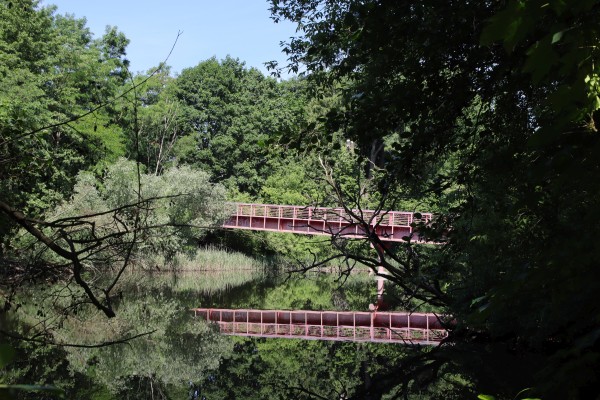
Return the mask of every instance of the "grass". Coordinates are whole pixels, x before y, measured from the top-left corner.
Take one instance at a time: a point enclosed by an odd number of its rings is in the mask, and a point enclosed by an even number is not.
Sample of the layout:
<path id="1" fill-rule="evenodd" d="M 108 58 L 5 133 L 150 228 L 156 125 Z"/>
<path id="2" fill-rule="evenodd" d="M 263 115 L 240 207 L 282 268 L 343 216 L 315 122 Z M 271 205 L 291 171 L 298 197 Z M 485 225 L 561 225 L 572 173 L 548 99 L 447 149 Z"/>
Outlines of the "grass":
<path id="1" fill-rule="evenodd" d="M 197 249 L 193 252 L 179 252 L 168 259 L 159 254 L 146 254 L 135 260 L 131 270 L 138 271 L 164 272 L 207 271 L 242 270 L 250 270 L 263 269 L 266 267 L 266 263 L 238 252 L 234 252 L 212 246 Z"/>
<path id="2" fill-rule="evenodd" d="M 194 254 L 184 253 L 177 253 L 168 263 L 159 257 L 148 257 L 143 268 L 134 268 L 130 270 L 123 276 L 119 285 L 124 292 L 141 292 L 151 290 L 166 290 L 176 293 L 188 293 L 196 296 L 205 295 L 211 295 L 237 287 L 251 281 L 262 277 L 267 267 L 266 263 L 237 252 L 233 252 L 213 247 L 198 249 Z"/>
<path id="3" fill-rule="evenodd" d="M 127 282 L 124 286 L 131 290 L 131 285 L 135 285 L 140 291 L 153 289 L 162 290 L 168 290 L 174 293 L 189 293 L 194 296 L 211 295 L 230 290 L 261 277 L 264 273 L 259 269 L 246 269 L 238 270 L 233 269 L 229 270 L 192 270 L 161 272 L 133 272 L 124 278 Z"/>
<path id="4" fill-rule="evenodd" d="M 178 271 L 215 271 L 234 270 L 238 271 L 243 270 L 260 270 L 265 268 L 265 263 L 237 252 L 233 252 L 213 247 L 208 247 L 200 249 L 192 256 L 182 253 L 178 253 L 175 257 L 174 269 Z"/>

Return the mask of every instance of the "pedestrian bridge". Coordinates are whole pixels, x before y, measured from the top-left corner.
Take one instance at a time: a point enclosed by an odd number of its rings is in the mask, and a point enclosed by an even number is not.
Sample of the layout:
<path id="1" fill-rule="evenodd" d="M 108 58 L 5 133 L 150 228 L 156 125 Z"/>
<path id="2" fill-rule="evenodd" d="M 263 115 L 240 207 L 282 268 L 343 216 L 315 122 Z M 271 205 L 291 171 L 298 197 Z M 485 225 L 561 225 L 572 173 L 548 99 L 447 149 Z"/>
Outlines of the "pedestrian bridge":
<path id="1" fill-rule="evenodd" d="M 350 238 L 364 238 L 376 233 L 381 241 L 398 242 L 403 242 L 410 238 L 411 241 L 422 242 L 420 235 L 415 230 L 415 226 L 420 223 L 428 223 L 432 218 L 432 213 L 417 213 L 397 211 L 353 210 L 348 211 L 342 208 L 334 208 L 303 206 L 260 204 L 242 203 L 233 203 L 234 210 L 230 218 L 223 224 L 224 228 L 304 234 L 311 235 L 323 235 Z"/>

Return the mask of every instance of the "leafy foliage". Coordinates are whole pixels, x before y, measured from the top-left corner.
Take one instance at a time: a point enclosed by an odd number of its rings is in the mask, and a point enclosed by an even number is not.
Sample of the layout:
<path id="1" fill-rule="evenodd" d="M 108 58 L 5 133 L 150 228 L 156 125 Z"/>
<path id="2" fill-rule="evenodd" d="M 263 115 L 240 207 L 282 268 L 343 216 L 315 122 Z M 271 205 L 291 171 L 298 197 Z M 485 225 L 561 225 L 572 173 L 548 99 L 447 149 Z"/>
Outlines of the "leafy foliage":
<path id="1" fill-rule="evenodd" d="M 225 190 L 221 185 L 210 185 L 208 175 L 201 171 L 196 171 L 187 166 L 169 168 L 163 175 L 142 174 L 138 183 L 136 163 L 121 159 L 108 167 L 105 178 L 100 181 L 95 179 L 91 173 L 84 172 L 79 174 L 72 198 L 58 207 L 48 216 L 49 220 L 62 219 L 90 215 L 88 222 L 94 224 L 96 232 L 102 231 L 106 234 L 115 233 L 114 221 L 109 211 L 126 207 L 139 201 L 139 194 L 150 202 L 149 207 L 144 216 L 145 232 L 140 234 L 136 257 L 149 256 L 153 253 L 159 253 L 168 258 L 178 252 L 183 251 L 197 240 L 206 229 L 216 225 L 228 215 L 224 204 Z M 121 224 L 132 224 L 136 215 L 125 213 L 120 218 Z M 108 256 L 96 254 L 101 260 Z"/>
<path id="2" fill-rule="evenodd" d="M 442 291 L 425 301 L 442 305 L 457 321 L 451 340 L 456 344 L 431 358 L 442 358 L 476 380 L 481 391 L 511 398 L 524 387 L 533 387 L 532 395 L 580 398 L 597 378 L 598 345 L 596 300 L 598 251 L 592 246 L 598 234 L 598 180 L 594 177 L 598 169 L 597 100 L 598 48 L 597 1 L 522 2 L 492 3 L 413 1 L 308 1 L 272 1 L 271 8 L 275 19 L 286 18 L 298 23 L 302 34 L 286 45 L 292 70 L 303 62 L 314 78 L 325 82 L 337 80 L 345 85 L 344 107 L 333 107 L 321 132 L 326 136 L 343 125 L 365 152 L 378 140 L 388 144 L 384 165 L 390 187 L 399 186 L 414 197 L 435 194 L 443 211 L 432 234 L 445 232 L 446 245 L 430 256 L 420 258 L 421 267 L 398 275 L 398 284 L 427 280 L 438 284 Z M 485 368 L 471 369 L 474 358 L 484 360 Z M 412 259 L 421 252 L 413 248 L 408 253 Z M 416 295 L 428 288 L 419 285 Z"/>
<path id="3" fill-rule="evenodd" d="M 182 105 L 180 110 L 183 120 L 182 135 L 175 147 L 175 155 L 180 162 L 190 164 L 209 172 L 214 180 L 223 183 L 229 188 L 254 195 L 258 194 L 263 179 L 269 175 L 268 163 L 277 153 L 265 146 L 274 135 L 293 130 L 301 118 L 303 90 L 301 85 L 292 83 L 279 84 L 273 79 L 264 77 L 258 70 L 245 68 L 243 63 L 235 59 L 227 58 L 220 62 L 215 59 L 205 61 L 192 68 L 185 69 L 175 81 L 170 95 Z"/>
<path id="4" fill-rule="evenodd" d="M 71 349 L 68 358 L 73 369 L 93 376 L 103 385 L 115 393 L 128 393 L 135 392 L 132 382 L 137 380 L 145 385 L 155 385 L 154 393 L 170 385 L 185 386 L 188 382 L 202 379 L 211 370 L 217 368 L 222 354 L 230 351 L 231 343 L 200 320 L 196 320 L 173 299 L 168 299 L 164 294 L 152 292 L 144 298 L 130 299 L 120 307 L 118 319 L 93 323 L 87 323 L 94 331 L 83 332 L 74 325 L 64 332 L 78 332 L 90 339 L 95 337 L 95 342 L 101 342 L 110 336 L 121 337 L 127 332 L 153 331 L 152 335 L 133 341 L 129 345 L 107 347 L 98 349 Z M 76 325 L 86 318 L 79 317 L 69 322 Z"/>
<path id="5" fill-rule="evenodd" d="M 84 21 L 68 16 L 55 16 L 53 8 L 39 8 L 37 1 L 21 0 L 0 2 L 0 94 L 0 160 L 3 166 L 0 176 L 0 187 L 8 203 L 39 216 L 40 211 L 59 200 L 72 189 L 73 178 L 78 171 L 93 166 L 103 158 L 111 159 L 123 154 L 123 136 L 117 127 L 118 117 L 109 109 L 100 109 L 71 124 L 58 124 L 85 112 L 114 95 L 123 82 L 127 61 L 123 58 L 127 39 L 112 27 L 103 38 L 94 41 Z M 3 220 L 3 234 L 12 226 Z"/>

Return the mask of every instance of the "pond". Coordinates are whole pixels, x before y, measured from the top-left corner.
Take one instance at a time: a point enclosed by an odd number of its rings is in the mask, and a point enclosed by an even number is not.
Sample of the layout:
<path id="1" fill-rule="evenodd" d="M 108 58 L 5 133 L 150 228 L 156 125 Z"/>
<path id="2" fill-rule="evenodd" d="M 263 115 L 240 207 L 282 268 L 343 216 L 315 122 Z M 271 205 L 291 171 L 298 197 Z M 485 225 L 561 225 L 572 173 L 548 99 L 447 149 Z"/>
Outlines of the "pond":
<path id="1" fill-rule="evenodd" d="M 341 342 L 313 340 L 238 337 L 221 335 L 216 327 L 192 316 L 189 310 L 195 307 L 297 310 L 344 310 L 367 311 L 377 295 L 375 278 L 365 273 L 357 273 L 341 279 L 337 273 L 313 273 L 301 275 L 267 273 L 264 265 L 251 263 L 238 268 L 224 267 L 209 270 L 200 266 L 175 272 L 130 272 L 124 276 L 119 285 L 120 296 L 116 318 L 107 319 L 91 308 L 82 308 L 61 321 L 61 327 L 55 331 L 56 339 L 68 343 L 100 343 L 126 337 L 141 336 L 125 344 L 98 348 L 66 348 L 66 357 L 75 380 L 66 393 L 80 393 L 83 387 L 87 388 L 86 396 L 92 399 L 305 399 L 380 399 L 396 394 L 403 358 L 416 350 L 397 344 Z M 393 291 L 391 287 L 387 296 L 393 300 Z"/>

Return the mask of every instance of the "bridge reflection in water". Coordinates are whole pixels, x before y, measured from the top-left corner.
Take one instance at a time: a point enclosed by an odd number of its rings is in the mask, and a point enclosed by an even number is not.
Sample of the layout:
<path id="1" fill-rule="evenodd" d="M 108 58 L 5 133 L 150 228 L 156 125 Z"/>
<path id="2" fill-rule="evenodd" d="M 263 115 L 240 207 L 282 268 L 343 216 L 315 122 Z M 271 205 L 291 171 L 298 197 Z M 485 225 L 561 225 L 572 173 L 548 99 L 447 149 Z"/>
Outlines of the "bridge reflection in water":
<path id="1" fill-rule="evenodd" d="M 448 334 L 436 315 L 423 313 L 378 312 L 283 310 L 218 309 L 214 308 L 197 308 L 192 310 L 195 316 L 217 324 L 221 332 L 226 335 L 308 339 L 317 340 L 398 343 L 420 345 L 438 345 Z"/>

